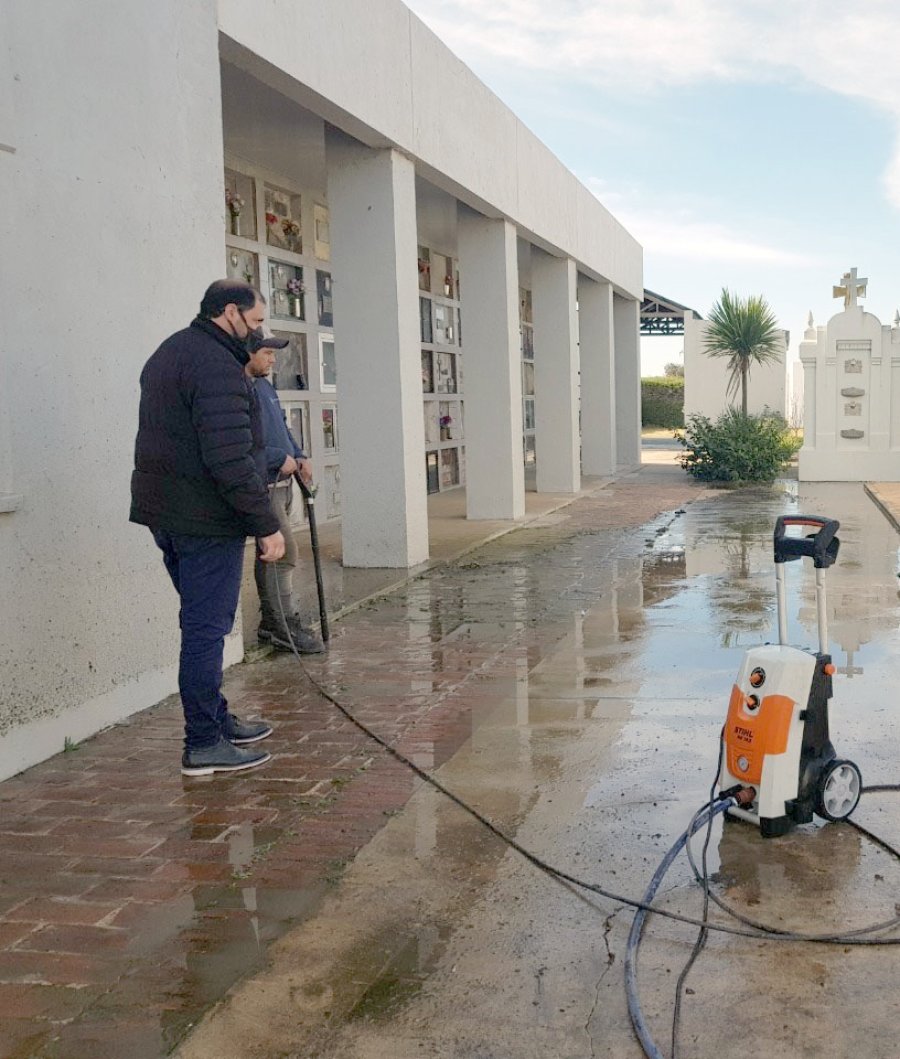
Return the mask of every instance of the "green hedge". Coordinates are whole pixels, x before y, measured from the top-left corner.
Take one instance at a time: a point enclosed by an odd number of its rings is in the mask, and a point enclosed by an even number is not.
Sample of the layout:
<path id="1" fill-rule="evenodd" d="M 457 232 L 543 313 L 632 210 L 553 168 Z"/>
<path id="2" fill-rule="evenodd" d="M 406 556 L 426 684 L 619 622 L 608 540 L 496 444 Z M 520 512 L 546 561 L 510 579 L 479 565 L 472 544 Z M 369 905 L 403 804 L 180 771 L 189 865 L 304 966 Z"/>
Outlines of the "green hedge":
<path id="1" fill-rule="evenodd" d="M 731 408 L 724 413 L 714 422 L 702 415 L 689 416 L 686 429 L 676 438 L 686 450 L 679 458 L 682 467 L 697 480 L 738 483 L 772 482 L 800 448 L 801 442 L 779 414 L 746 415 L 738 409 Z"/>
<path id="2" fill-rule="evenodd" d="M 684 428 L 684 379 L 679 377 L 650 377 L 641 379 L 641 405 L 642 425 L 664 428 L 675 429 Z"/>

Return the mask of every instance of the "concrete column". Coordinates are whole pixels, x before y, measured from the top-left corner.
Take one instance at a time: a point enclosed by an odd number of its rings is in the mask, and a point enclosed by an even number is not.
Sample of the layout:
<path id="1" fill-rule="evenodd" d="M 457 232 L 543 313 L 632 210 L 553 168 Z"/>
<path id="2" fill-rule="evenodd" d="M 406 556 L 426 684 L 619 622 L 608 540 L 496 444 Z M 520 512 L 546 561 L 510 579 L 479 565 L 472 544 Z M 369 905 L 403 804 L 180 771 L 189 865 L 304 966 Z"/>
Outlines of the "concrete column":
<path id="1" fill-rule="evenodd" d="M 575 262 L 568 258 L 560 259 L 534 249 L 532 256 L 532 301 L 534 320 L 535 369 L 535 431 L 537 459 L 536 480 L 538 492 L 577 492 L 581 486 L 579 430 L 578 325 L 576 306 L 577 275 Z"/>
<path id="2" fill-rule="evenodd" d="M 638 301 L 614 295 L 615 369 L 616 413 L 616 446 L 617 466 L 621 469 L 633 469 L 640 466 L 641 456 L 641 413 L 639 332 L 640 320 L 640 305 Z"/>
<path id="3" fill-rule="evenodd" d="M 340 451 L 343 564 L 350 567 L 410 567 L 428 559 L 428 541 L 417 283 L 417 243 L 414 164 L 394 150 L 372 150 L 334 130 L 326 136 L 327 187 L 330 215 L 336 356 L 338 371 L 338 426 Z"/>
<path id="4" fill-rule="evenodd" d="M 616 472 L 615 334 L 613 316 L 613 293 L 611 284 L 580 277 L 578 285 L 578 317 L 581 377 L 581 430 L 582 469 L 585 475 L 609 476 Z"/>
<path id="5" fill-rule="evenodd" d="M 802 359 L 804 375 L 804 413 L 803 426 L 804 448 L 812 449 L 816 447 L 816 432 L 817 428 L 816 417 L 817 362 L 814 354 L 808 358 Z"/>
<path id="6" fill-rule="evenodd" d="M 518 316 L 517 230 L 508 221 L 486 218 L 462 206 L 458 215 L 458 246 L 460 273 L 465 405 L 467 515 L 469 519 L 521 519 L 524 514 L 524 485 L 521 358 Z"/>

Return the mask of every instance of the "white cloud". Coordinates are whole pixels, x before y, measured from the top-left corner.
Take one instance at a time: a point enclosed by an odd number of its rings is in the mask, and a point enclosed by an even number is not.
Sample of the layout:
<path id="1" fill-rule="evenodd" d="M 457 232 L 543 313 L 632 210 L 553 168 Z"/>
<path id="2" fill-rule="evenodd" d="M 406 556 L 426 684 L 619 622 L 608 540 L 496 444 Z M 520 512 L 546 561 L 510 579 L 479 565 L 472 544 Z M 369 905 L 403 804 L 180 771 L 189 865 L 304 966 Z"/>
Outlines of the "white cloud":
<path id="1" fill-rule="evenodd" d="M 774 266 L 805 267 L 822 264 L 818 258 L 787 248 L 758 241 L 751 236 L 719 223 L 700 220 L 688 209 L 645 208 L 642 204 L 646 198 L 636 192 L 615 192 L 602 181 L 596 178 L 588 178 L 584 183 L 642 245 L 646 257 L 667 258 L 683 262 L 688 261 L 738 263 L 750 265 L 769 264 Z"/>
<path id="2" fill-rule="evenodd" d="M 490 0 L 406 0 L 452 49 L 471 60 L 499 58 L 548 73 L 564 72 L 603 87 L 628 92 L 657 91 L 667 86 L 720 81 L 785 81 L 810 84 L 873 104 L 895 116 L 899 141 L 883 182 L 888 199 L 900 209 L 900 64 L 895 55 L 900 34 L 900 7 L 895 0 L 874 0 L 855 8 L 844 0 L 634 0 L 558 0 Z M 853 130 L 836 130 L 843 143 L 851 142 L 842 135 Z"/>

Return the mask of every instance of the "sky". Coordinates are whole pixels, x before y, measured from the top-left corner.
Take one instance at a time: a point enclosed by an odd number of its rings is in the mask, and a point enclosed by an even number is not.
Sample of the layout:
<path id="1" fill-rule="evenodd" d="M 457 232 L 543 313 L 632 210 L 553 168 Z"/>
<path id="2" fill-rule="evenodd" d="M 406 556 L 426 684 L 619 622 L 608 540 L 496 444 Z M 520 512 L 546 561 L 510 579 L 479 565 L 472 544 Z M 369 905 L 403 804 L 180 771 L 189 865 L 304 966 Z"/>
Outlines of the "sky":
<path id="1" fill-rule="evenodd" d="M 889 324 L 900 304 L 900 7 L 896 0 L 871 0 L 866 4 L 818 0 L 460 0 L 404 0 L 408 5 L 596 195 L 644 247 L 644 287 L 707 314 L 723 289 L 764 296 L 791 337 L 793 359 L 810 311 L 819 325 L 843 307 L 831 291 L 851 266 L 870 281 L 864 307 Z M 680 362 L 681 338 L 642 338 L 642 375 L 661 374 L 666 362 Z"/>

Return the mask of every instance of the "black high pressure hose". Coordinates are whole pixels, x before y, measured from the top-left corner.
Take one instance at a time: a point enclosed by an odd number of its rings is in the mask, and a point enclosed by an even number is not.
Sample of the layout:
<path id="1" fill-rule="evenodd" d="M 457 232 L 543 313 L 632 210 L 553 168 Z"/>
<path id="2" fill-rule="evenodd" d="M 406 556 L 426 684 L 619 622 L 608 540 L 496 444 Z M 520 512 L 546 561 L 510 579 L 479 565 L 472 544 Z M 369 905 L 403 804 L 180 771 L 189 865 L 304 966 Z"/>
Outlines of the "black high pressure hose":
<path id="1" fill-rule="evenodd" d="M 690 838 L 704 825 L 710 827 L 714 818 L 736 803 L 732 792 L 721 794 L 701 808 L 661 862 L 641 900 L 636 900 L 570 874 L 548 863 L 525 847 L 363 723 L 309 673 L 294 642 L 285 618 L 284 604 L 279 591 L 278 598 L 283 624 L 287 630 L 293 653 L 310 685 L 360 731 L 398 761 L 476 820 L 481 825 L 534 866 L 556 880 L 579 888 L 636 910 L 627 944 L 625 966 L 625 983 L 629 1012 L 636 1035 L 648 1059 L 665 1059 L 653 1040 L 641 1010 L 637 986 L 637 955 L 647 915 L 653 913 L 668 919 L 700 928 L 701 936 L 692 954 L 692 961 L 707 930 L 736 936 L 777 941 L 804 941 L 827 944 L 900 946 L 900 937 L 863 937 L 900 925 L 900 916 L 849 932 L 815 935 L 791 932 L 746 918 L 728 907 L 711 893 L 706 882 L 706 873 L 700 876 L 690 850 Z M 706 894 L 725 911 L 748 927 L 733 927 L 706 919 L 687 916 L 652 905 L 658 888 L 675 859 L 685 847 L 698 881 L 704 884 Z M 859 825 L 852 825 L 900 860 L 900 851 Z M 880 785 L 872 788 L 864 788 L 864 792 L 900 790 L 900 785 Z M 678 1009 L 676 1005 L 673 1041 L 677 1024 Z"/>
<path id="2" fill-rule="evenodd" d="M 649 1032 L 640 1004 L 637 979 L 637 955 L 648 911 L 665 875 L 693 834 L 717 815 L 737 803 L 730 797 L 707 806 L 694 816 L 689 826 L 670 849 L 655 871 L 641 900 L 643 907 L 639 908 L 634 917 L 628 938 L 624 966 L 625 988 L 629 1014 L 636 1035 L 648 1059 L 665 1059 Z"/>

